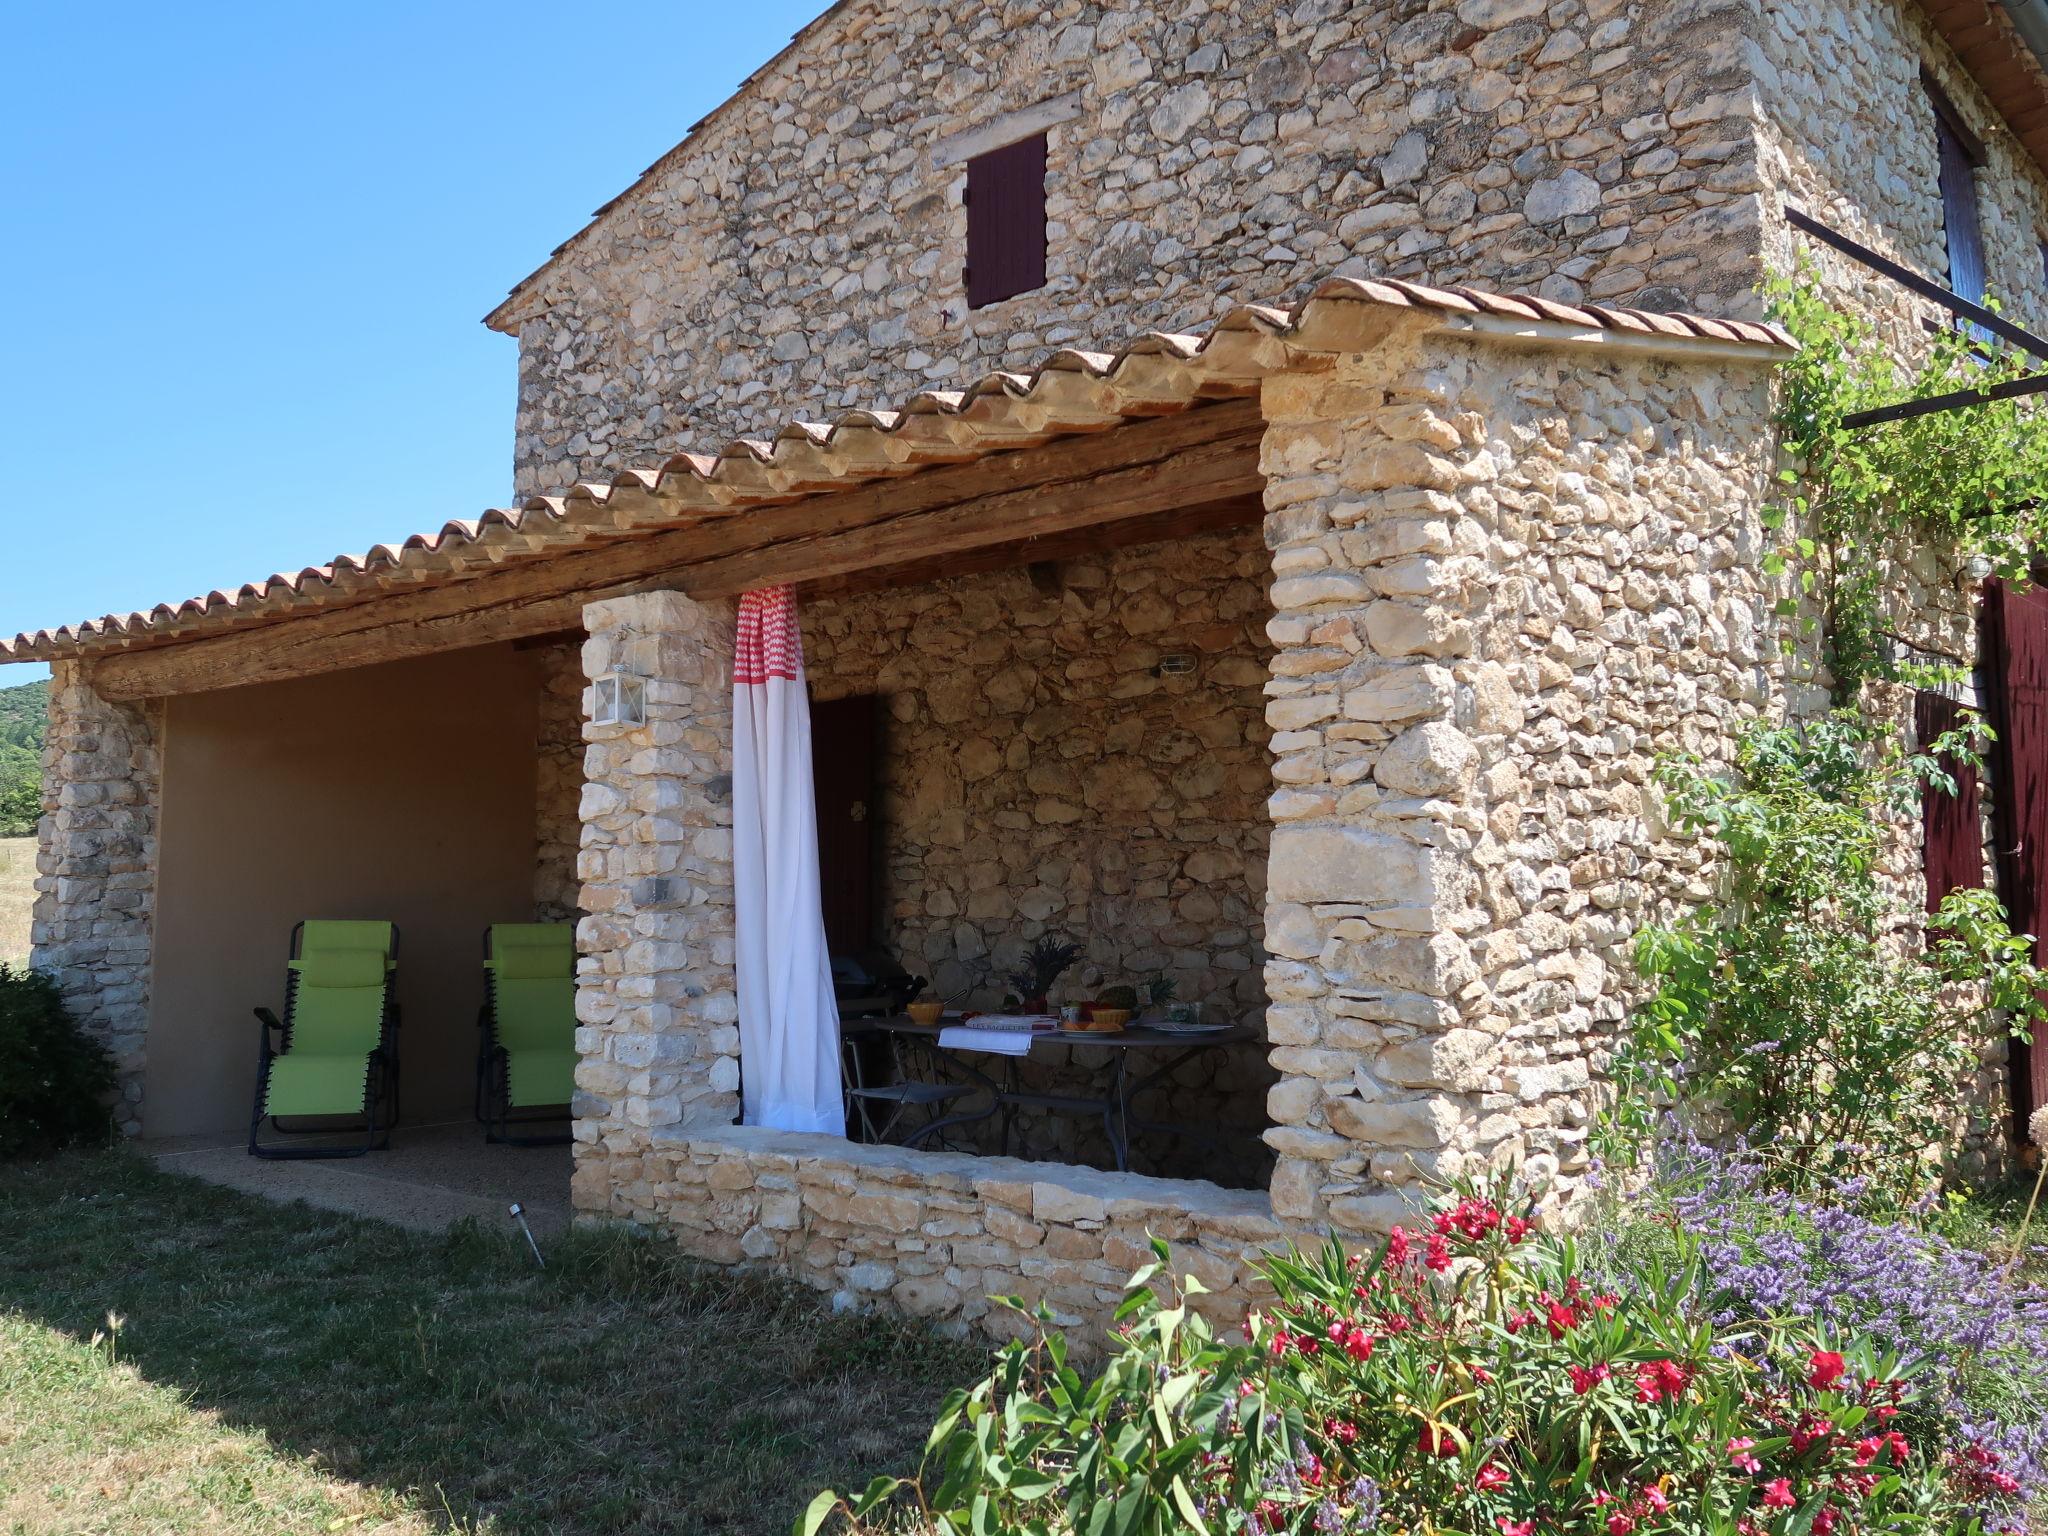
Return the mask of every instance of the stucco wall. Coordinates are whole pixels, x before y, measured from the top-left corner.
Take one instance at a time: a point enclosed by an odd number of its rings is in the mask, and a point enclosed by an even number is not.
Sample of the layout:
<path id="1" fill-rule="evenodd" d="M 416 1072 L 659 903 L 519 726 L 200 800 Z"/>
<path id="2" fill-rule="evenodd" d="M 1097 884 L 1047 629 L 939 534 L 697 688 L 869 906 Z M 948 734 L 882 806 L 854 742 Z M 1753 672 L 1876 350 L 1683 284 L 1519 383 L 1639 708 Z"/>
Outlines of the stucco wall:
<path id="1" fill-rule="evenodd" d="M 257 1052 L 254 1005 L 281 1009 L 291 928 L 301 918 L 387 918 L 399 924 L 403 1112 L 408 1124 L 470 1115 L 483 928 L 495 921 L 528 921 L 533 903 L 536 682 L 534 656 L 500 645 L 280 683 L 173 698 L 166 710 L 156 961 L 150 1014 L 145 1133 L 151 1136 L 243 1130 L 250 1112 Z"/>
<path id="2" fill-rule="evenodd" d="M 1132 548 L 1063 563 L 1047 590 L 1021 568 L 807 604 L 802 612 L 807 670 L 816 698 L 880 693 L 887 722 L 880 751 L 879 917 L 888 946 L 942 996 L 981 1008 L 997 1005 L 1026 945 L 1048 931 L 1084 944 L 1084 955 L 1053 995 L 1055 1002 L 1093 996 L 1095 987 L 1166 974 L 1213 1019 L 1264 1026 L 1261 930 L 1270 783 L 1264 715 L 1268 557 L 1256 528 Z M 1256 1047 L 1198 1057 L 1146 1112 L 1225 1133 L 1215 1150 L 1182 1140 L 1139 1147 L 1139 1164 L 1263 1187 L 1269 1159 L 1258 1140 L 1270 1072 Z M 1024 1112 L 1012 1148 L 1028 1156 L 1102 1163 L 1108 1154 L 1100 1125 L 1075 1116 Z M 1023 1070 L 1043 1091 L 1101 1091 L 1106 1069 L 1097 1052 L 1052 1051 Z M 1166 656 L 1185 658 L 1190 671 L 1161 675 Z"/>
<path id="3" fill-rule="evenodd" d="M 1147 328 L 1186 328 L 1236 302 L 1282 300 L 1316 278 L 1350 270 L 1712 313 L 1750 313 L 1759 208 L 1746 53 L 1756 27 L 1754 0 L 1435 0 L 1397 5 L 1326 0 L 1217 0 L 1176 7 L 1084 3 L 943 5 L 933 0 L 858 0 L 767 71 L 561 255 L 500 319 L 521 336 L 516 488 L 526 494 L 731 436 L 1035 362 L 1054 345 L 1101 345 Z M 1070 95 L 1075 115 L 1050 129 L 1048 287 L 971 313 L 964 309 L 964 172 L 945 147 L 1019 110 Z"/>

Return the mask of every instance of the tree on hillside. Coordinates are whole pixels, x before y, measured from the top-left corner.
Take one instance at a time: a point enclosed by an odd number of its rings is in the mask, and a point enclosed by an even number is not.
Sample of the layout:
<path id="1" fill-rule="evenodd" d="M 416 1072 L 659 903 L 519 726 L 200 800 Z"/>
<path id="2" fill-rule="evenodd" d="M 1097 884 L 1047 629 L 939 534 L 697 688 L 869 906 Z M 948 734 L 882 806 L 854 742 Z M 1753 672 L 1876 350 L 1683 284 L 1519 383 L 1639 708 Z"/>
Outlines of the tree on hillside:
<path id="1" fill-rule="evenodd" d="M 41 810 L 41 755 L 46 724 L 48 683 L 40 681 L 0 691 L 0 838 L 33 835 Z"/>

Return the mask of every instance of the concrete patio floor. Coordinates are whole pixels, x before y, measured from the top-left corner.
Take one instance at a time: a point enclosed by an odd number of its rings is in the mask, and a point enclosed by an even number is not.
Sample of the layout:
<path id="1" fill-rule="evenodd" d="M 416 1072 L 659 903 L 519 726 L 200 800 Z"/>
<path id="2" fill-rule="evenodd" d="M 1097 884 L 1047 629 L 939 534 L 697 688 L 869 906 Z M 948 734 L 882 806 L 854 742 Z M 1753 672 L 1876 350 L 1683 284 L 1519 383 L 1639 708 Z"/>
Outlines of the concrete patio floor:
<path id="1" fill-rule="evenodd" d="M 315 1208 L 389 1222 L 418 1231 L 439 1231 L 471 1215 L 487 1226 L 516 1230 L 507 1207 L 517 1200 L 538 1237 L 559 1233 L 569 1226 L 571 1148 L 488 1145 L 479 1126 L 465 1122 L 394 1130 L 389 1149 L 350 1159 L 271 1162 L 248 1155 L 245 1137 L 184 1137 L 144 1144 L 159 1168 L 282 1202 L 303 1201 Z"/>

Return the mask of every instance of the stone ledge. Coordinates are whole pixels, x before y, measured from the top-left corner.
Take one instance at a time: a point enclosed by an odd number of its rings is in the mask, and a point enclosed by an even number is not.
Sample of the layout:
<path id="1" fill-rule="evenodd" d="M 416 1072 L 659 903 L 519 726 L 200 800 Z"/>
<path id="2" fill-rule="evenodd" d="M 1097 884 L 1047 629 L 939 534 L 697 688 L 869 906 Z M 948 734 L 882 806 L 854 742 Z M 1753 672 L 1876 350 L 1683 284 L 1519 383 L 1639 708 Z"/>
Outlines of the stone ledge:
<path id="1" fill-rule="evenodd" d="M 904 1182 L 929 1187 L 967 1189 L 1006 1205 L 988 1186 L 1015 1185 L 1030 1189 L 1034 1214 L 1042 1202 L 1049 1212 L 1039 1219 L 1133 1222 L 1155 1208 L 1247 1240 L 1285 1236 L 1264 1190 L 1230 1190 L 1205 1180 L 1181 1180 L 1053 1163 L 857 1143 L 823 1134 L 782 1132 L 759 1127 L 733 1126 L 710 1131 L 656 1131 L 650 1141 L 665 1151 L 695 1157 L 740 1156 L 757 1165 L 768 1158 L 790 1159 L 800 1173 L 838 1168 L 909 1176 Z M 1092 1216 L 1071 1214 L 1091 1207 L 1099 1207 Z"/>

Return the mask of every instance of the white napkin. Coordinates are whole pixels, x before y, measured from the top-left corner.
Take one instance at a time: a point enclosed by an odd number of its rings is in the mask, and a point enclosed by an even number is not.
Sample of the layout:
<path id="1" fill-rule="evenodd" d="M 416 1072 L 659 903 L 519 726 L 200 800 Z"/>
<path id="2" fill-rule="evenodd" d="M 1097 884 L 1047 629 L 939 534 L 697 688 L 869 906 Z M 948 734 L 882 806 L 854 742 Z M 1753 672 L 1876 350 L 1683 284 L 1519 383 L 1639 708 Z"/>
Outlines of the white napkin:
<path id="1" fill-rule="evenodd" d="M 1019 1057 L 1029 1055 L 1034 1035 L 1030 1029 L 980 1028 L 969 1025 L 948 1027 L 941 1030 L 937 1043 L 943 1048 L 982 1052 Z"/>

